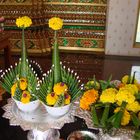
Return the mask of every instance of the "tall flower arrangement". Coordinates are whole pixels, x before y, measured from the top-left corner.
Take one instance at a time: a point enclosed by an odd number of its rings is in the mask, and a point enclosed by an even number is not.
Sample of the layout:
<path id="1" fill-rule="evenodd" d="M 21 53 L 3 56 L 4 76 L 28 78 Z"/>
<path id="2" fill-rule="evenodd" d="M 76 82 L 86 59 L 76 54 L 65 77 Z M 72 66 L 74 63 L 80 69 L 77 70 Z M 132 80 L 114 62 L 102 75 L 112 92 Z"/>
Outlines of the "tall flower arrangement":
<path id="1" fill-rule="evenodd" d="M 29 17 L 25 16 L 24 16 L 16 19 L 16 23 L 17 27 L 19 27 L 22 31 L 22 39 L 21 58 L 20 58 L 18 63 L 15 64 L 15 66 L 11 66 L 9 69 L 4 72 L 3 73 L 1 77 L 1 84 L 6 91 L 10 93 L 11 93 L 12 97 L 16 100 L 20 101 L 25 104 L 30 102 L 36 100 L 36 97 L 32 95 L 35 91 L 36 93 L 36 88 L 38 80 L 37 75 L 29 63 L 28 59 L 27 58 L 27 52 L 25 44 L 24 34 L 24 30 L 29 27 L 32 23 L 32 21 Z"/>
<path id="2" fill-rule="evenodd" d="M 117 129 L 125 126 L 129 126 L 135 128 L 136 132 L 135 137 L 140 138 L 139 131 L 138 132 L 140 125 L 140 97 L 140 84 L 138 84 L 135 78 L 135 74 L 134 76 L 125 75 L 120 82 L 114 82 L 110 79 L 106 81 L 99 80 L 98 82 L 94 77 L 94 79 L 87 82 L 84 87 L 83 95 L 80 100 L 80 107 L 84 110 L 89 110 L 91 113 L 93 124 L 96 127 L 102 128 L 107 131 L 111 129 L 111 128 L 115 128 Z"/>
<path id="3" fill-rule="evenodd" d="M 77 98 L 81 92 L 79 85 L 80 80 L 76 73 L 72 72 L 74 71 L 69 69 L 69 67 L 67 71 L 65 67 L 65 65 L 64 67 L 60 61 L 59 51 L 57 37 L 57 31 L 63 28 L 63 20 L 58 17 L 54 17 L 50 19 L 49 20 L 49 27 L 54 30 L 54 42 L 52 56 L 52 67 L 48 73 L 44 75 L 40 84 L 40 88 L 36 96 L 46 105 L 55 107 L 59 107 L 64 106 L 69 104 Z"/>

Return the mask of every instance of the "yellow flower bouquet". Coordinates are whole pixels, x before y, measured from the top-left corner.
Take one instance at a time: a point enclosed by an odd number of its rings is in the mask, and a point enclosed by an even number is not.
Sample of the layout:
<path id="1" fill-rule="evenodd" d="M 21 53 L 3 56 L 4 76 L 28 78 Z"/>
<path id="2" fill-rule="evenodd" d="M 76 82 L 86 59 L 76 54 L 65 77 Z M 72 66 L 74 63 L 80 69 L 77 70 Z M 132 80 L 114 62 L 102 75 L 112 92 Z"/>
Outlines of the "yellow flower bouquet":
<path id="1" fill-rule="evenodd" d="M 54 41 L 52 57 L 52 67 L 48 73 L 44 75 L 40 84 L 40 86 L 36 95 L 42 102 L 45 106 L 49 114 L 55 117 L 59 117 L 62 116 L 67 113 L 69 109 L 72 102 L 78 97 L 81 92 L 81 90 L 79 86 L 79 82 L 80 82 L 79 78 L 76 73 L 72 72 L 74 71 L 69 69 L 69 67 L 67 71 L 65 67 L 65 65 L 64 67 L 60 61 L 59 51 L 57 37 L 57 31 L 63 28 L 63 20 L 58 17 L 54 17 L 50 19 L 49 20 L 49 27 L 54 30 Z"/>
<path id="2" fill-rule="evenodd" d="M 123 128 L 127 126 L 133 128 L 135 131 L 134 139 L 140 139 L 140 134 L 139 130 L 140 124 L 140 84 L 138 83 L 137 82 L 135 78 L 135 73 L 134 76 L 125 75 L 120 82 L 111 81 L 111 77 L 110 79 L 106 81 L 101 80 L 97 81 L 94 77 L 93 79 L 88 81 L 84 86 L 83 94 L 80 100 L 80 107 L 84 110 L 89 110 L 91 113 L 93 124 L 93 126 L 104 129 L 104 132 L 108 132 L 112 129 L 116 129 L 115 130 L 123 127 Z"/>
<path id="3" fill-rule="evenodd" d="M 27 106 L 28 103 L 35 104 L 30 108 L 26 107 L 26 109 L 24 111 L 32 110 L 36 108 L 39 104 L 39 100 L 38 102 L 37 99 L 33 94 L 35 91 L 36 93 L 37 82 L 38 84 L 38 78 L 36 73 L 29 62 L 27 58 L 27 54 L 25 45 L 24 34 L 24 30 L 32 24 L 32 20 L 28 17 L 27 16 L 23 16 L 16 19 L 16 25 L 20 28 L 22 29 L 22 45 L 21 58 L 20 58 L 18 63 L 16 63 L 14 67 L 12 66 L 7 70 L 5 71 L 1 77 L 1 84 L 6 91 L 10 93 L 11 93 L 12 97 L 16 102 L 17 103 L 22 105 L 20 106 Z M 37 103 L 33 102 L 36 101 L 37 101 Z M 22 109 L 21 107 L 20 109 Z"/>

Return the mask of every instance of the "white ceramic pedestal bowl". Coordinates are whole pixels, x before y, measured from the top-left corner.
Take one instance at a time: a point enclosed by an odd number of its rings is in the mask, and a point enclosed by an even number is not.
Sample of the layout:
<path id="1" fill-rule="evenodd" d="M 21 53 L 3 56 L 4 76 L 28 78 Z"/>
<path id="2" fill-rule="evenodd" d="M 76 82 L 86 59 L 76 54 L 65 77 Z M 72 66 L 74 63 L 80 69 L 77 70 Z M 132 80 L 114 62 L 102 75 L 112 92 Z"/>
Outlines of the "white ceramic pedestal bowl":
<path id="1" fill-rule="evenodd" d="M 20 110 L 26 112 L 31 112 L 35 110 L 36 108 L 37 110 L 38 105 L 39 107 L 40 101 L 38 100 L 32 101 L 26 104 L 23 103 L 14 99 L 13 99 Z"/>
<path id="2" fill-rule="evenodd" d="M 53 107 L 45 105 L 44 105 L 49 115 L 50 115 L 55 118 L 57 118 L 61 117 L 67 113 L 68 113 L 68 112 L 70 109 L 71 104 L 66 105 L 61 107 Z"/>

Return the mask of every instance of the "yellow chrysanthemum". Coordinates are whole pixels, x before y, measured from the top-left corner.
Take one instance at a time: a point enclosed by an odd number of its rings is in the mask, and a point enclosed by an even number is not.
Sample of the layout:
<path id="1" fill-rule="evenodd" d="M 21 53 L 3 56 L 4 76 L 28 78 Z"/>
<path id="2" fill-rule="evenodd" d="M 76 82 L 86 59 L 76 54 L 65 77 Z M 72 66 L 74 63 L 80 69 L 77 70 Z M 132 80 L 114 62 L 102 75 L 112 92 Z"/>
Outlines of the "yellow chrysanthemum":
<path id="1" fill-rule="evenodd" d="M 128 124 L 129 124 L 131 117 L 129 112 L 125 109 L 123 115 L 122 119 L 121 120 L 121 125 L 124 126 Z M 116 112 L 120 111 L 120 107 L 119 107 L 115 109 L 114 112 L 114 113 L 118 113 Z"/>
<path id="2" fill-rule="evenodd" d="M 132 103 L 135 101 L 135 97 L 128 88 L 121 88 L 116 95 L 116 101 L 120 103 L 120 104 L 124 101 L 131 104 Z"/>
<path id="3" fill-rule="evenodd" d="M 21 90 L 25 90 L 26 89 L 28 84 L 27 83 L 27 79 L 25 78 L 20 78 L 19 85 Z"/>
<path id="4" fill-rule="evenodd" d="M 110 88 L 105 90 L 104 90 L 101 95 L 100 97 L 100 101 L 103 103 L 114 103 L 116 101 L 115 98 L 118 91 L 114 88 Z"/>
<path id="5" fill-rule="evenodd" d="M 134 84 L 126 84 L 128 85 L 124 85 L 126 86 L 122 88 L 128 88 L 128 89 L 133 95 L 138 93 L 138 87 Z"/>
<path id="6" fill-rule="evenodd" d="M 98 98 L 99 94 L 98 96 L 98 91 L 97 91 L 93 89 L 92 89 L 90 90 L 89 90 L 85 92 L 80 100 L 80 107 L 85 110 L 89 110 L 90 108 L 90 106 L 91 104 L 96 102 Z"/>
<path id="7" fill-rule="evenodd" d="M 67 93 L 64 94 L 65 100 L 65 104 L 67 104 L 65 105 L 70 104 L 71 100 L 71 96 Z"/>
<path id="8" fill-rule="evenodd" d="M 16 25 L 21 28 L 25 28 L 30 27 L 30 26 L 32 23 L 31 17 L 30 19 L 28 16 L 22 16 L 24 17 L 20 17 L 16 19 Z"/>
<path id="9" fill-rule="evenodd" d="M 122 83 L 127 84 L 128 84 L 128 80 L 131 84 L 132 80 L 132 77 L 128 75 L 124 75 L 126 76 L 123 76 L 122 81 Z M 137 80 L 135 78 L 134 83 L 137 83 Z M 130 77 L 130 82 L 129 80 Z"/>
<path id="10" fill-rule="evenodd" d="M 50 105 L 54 105 L 56 102 L 58 98 L 59 97 L 55 94 L 57 93 L 52 92 L 54 93 L 47 94 L 46 99 L 47 104 Z"/>
<path id="11" fill-rule="evenodd" d="M 134 84 L 137 86 L 138 90 L 139 92 L 140 90 L 140 84 L 138 83 Z"/>
<path id="12" fill-rule="evenodd" d="M 130 111 L 134 111 L 132 112 L 136 113 L 139 111 L 140 111 L 140 104 L 136 101 L 131 104 L 127 104 L 126 109 Z"/>
<path id="13" fill-rule="evenodd" d="M 53 29 L 54 30 L 58 30 L 62 28 L 63 24 L 63 20 L 57 17 L 52 17 L 54 18 L 49 19 L 49 27 Z"/>
<path id="14" fill-rule="evenodd" d="M 53 88 L 53 91 L 58 95 L 62 94 L 68 90 L 68 88 L 66 84 L 62 82 L 55 84 Z"/>
<path id="15" fill-rule="evenodd" d="M 31 97 L 30 92 L 26 91 L 23 91 L 21 99 L 21 102 L 25 104 L 30 102 Z"/>
<path id="16" fill-rule="evenodd" d="M 15 94 L 16 89 L 17 87 L 17 83 L 15 83 L 11 88 L 11 95 L 14 96 Z"/>

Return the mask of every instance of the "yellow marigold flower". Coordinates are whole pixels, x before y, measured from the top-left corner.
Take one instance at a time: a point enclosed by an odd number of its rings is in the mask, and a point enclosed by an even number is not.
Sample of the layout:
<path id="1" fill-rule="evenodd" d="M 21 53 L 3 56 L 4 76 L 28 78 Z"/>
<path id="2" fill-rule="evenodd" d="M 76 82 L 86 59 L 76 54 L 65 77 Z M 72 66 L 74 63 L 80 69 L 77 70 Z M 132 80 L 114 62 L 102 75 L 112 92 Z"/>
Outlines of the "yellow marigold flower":
<path id="1" fill-rule="evenodd" d="M 59 95 L 67 91 L 68 89 L 67 85 L 65 83 L 61 82 L 56 84 L 55 84 L 53 88 L 54 92 L 58 95 Z"/>
<path id="2" fill-rule="evenodd" d="M 49 27 L 53 29 L 54 30 L 58 30 L 62 28 L 63 24 L 63 20 L 57 17 L 52 17 L 54 18 L 49 19 Z"/>
<path id="3" fill-rule="evenodd" d="M 16 89 L 17 87 L 17 83 L 13 83 L 15 84 L 11 87 L 11 93 L 13 97 L 15 94 Z"/>
<path id="4" fill-rule="evenodd" d="M 59 97 L 55 94 L 57 93 L 51 92 L 53 93 L 47 94 L 46 99 L 47 104 L 50 105 L 54 105 L 56 102 L 58 98 Z"/>
<path id="5" fill-rule="evenodd" d="M 140 84 L 138 83 L 134 84 L 136 85 L 139 91 L 140 91 Z"/>
<path id="6" fill-rule="evenodd" d="M 127 86 L 126 84 L 124 88 L 128 88 L 129 91 L 130 89 L 130 91 L 133 95 L 138 93 L 138 87 L 134 84 L 127 84 Z"/>
<path id="7" fill-rule="evenodd" d="M 32 25 L 32 20 L 27 16 L 22 16 L 24 17 L 20 17 L 16 19 L 16 23 L 17 27 L 24 28 L 30 27 L 31 23 Z"/>
<path id="8" fill-rule="evenodd" d="M 85 110 L 90 110 L 90 104 L 86 101 L 86 97 L 85 99 L 80 100 L 80 108 L 81 108 Z"/>
<path id="9" fill-rule="evenodd" d="M 30 92 L 26 91 L 23 91 L 21 99 L 21 102 L 25 104 L 30 102 L 31 97 Z"/>
<path id="10" fill-rule="evenodd" d="M 131 117 L 129 112 L 125 109 L 123 115 L 122 119 L 121 120 L 121 125 L 124 126 L 128 124 L 129 124 Z M 120 107 L 119 107 L 115 109 L 114 112 L 114 113 L 118 113 L 116 112 L 120 111 Z"/>
<path id="11" fill-rule="evenodd" d="M 93 89 L 92 89 L 90 90 L 89 90 L 85 92 L 84 93 L 81 99 L 80 100 L 80 106 L 82 109 L 89 110 L 90 108 L 90 106 L 91 104 L 96 102 L 98 98 L 99 94 L 98 96 L 98 91 L 97 91 Z"/>
<path id="12" fill-rule="evenodd" d="M 126 76 L 123 76 L 121 81 L 123 82 L 121 83 L 127 84 L 129 77 L 129 75 L 124 75 Z"/>
<path id="13" fill-rule="evenodd" d="M 136 113 L 139 111 L 140 111 L 140 106 L 138 102 L 136 101 L 130 104 L 127 104 L 126 109 L 130 111 L 134 111 L 132 112 Z"/>
<path id="14" fill-rule="evenodd" d="M 109 88 L 105 90 L 104 90 L 101 95 L 100 97 L 100 101 L 103 103 L 114 103 L 116 101 L 115 98 L 118 91 L 114 88 Z"/>
<path id="15" fill-rule="evenodd" d="M 25 90 L 26 89 L 28 84 L 27 83 L 27 79 L 25 78 L 20 78 L 19 85 L 21 90 Z"/>
<path id="16" fill-rule="evenodd" d="M 132 81 L 132 77 L 128 75 L 125 75 L 122 79 L 122 83 L 127 84 L 128 84 L 129 79 L 130 77 L 130 84 Z M 134 83 L 137 83 L 137 80 L 135 78 Z"/>
<path id="17" fill-rule="evenodd" d="M 71 98 L 71 96 L 67 93 L 64 94 L 65 100 L 65 104 L 67 104 L 65 105 L 70 104 Z"/>
<path id="18" fill-rule="evenodd" d="M 121 88 L 116 95 L 116 101 L 120 103 L 122 103 L 124 101 L 128 103 L 133 103 L 135 101 L 135 97 L 131 92 L 129 89 L 125 88 Z"/>

